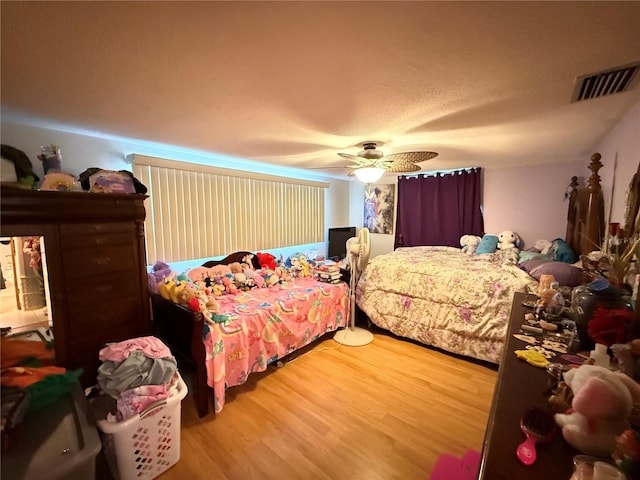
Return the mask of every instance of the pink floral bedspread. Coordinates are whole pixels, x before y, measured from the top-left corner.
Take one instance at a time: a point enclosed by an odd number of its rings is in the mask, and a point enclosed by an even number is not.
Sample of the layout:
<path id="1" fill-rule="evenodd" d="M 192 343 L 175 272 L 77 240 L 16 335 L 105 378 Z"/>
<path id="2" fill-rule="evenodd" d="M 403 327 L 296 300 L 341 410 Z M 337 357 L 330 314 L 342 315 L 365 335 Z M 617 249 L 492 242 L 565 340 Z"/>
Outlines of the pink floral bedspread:
<path id="1" fill-rule="evenodd" d="M 374 324 L 399 336 L 406 337 L 454 353 L 494 363 L 499 363 L 504 345 L 514 292 L 534 292 L 539 282 L 516 266 L 519 251 L 514 248 L 487 254 L 466 255 L 458 248 L 441 246 L 401 247 L 390 253 L 374 257 L 360 278 L 356 291 L 356 302 Z"/>
<path id="2" fill-rule="evenodd" d="M 214 389 L 214 408 L 216 413 L 221 411 L 224 405 L 226 388 L 244 383 L 252 372 L 264 371 L 270 363 L 310 343 L 324 334 L 346 325 L 348 302 L 348 287 L 345 283 L 335 284 L 323 283 L 311 278 L 303 278 L 269 288 L 254 289 L 237 295 L 227 295 L 219 298 L 220 309 L 219 314 L 228 316 L 228 320 L 223 323 L 210 323 L 206 325 L 203 334 L 203 341 L 205 345 L 208 385 Z"/>

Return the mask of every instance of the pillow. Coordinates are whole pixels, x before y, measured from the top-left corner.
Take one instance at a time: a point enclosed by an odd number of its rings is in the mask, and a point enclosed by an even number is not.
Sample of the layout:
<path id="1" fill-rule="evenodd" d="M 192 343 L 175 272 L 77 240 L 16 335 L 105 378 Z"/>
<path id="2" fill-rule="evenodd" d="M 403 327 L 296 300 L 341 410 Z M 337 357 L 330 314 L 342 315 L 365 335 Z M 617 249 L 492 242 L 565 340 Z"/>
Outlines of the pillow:
<path id="1" fill-rule="evenodd" d="M 520 264 L 532 260 L 543 259 L 547 261 L 554 260 L 550 255 L 546 255 L 538 252 L 530 251 L 520 251 L 519 254 L 518 260 Z"/>
<path id="2" fill-rule="evenodd" d="M 560 286 L 564 286 L 575 287 L 584 284 L 583 270 L 564 262 L 558 261 L 547 261 L 537 266 L 533 267 L 528 273 L 537 280 L 540 280 L 541 275 L 546 274 L 553 275 L 554 279 L 559 282 Z"/>
<path id="3" fill-rule="evenodd" d="M 527 260 L 519 262 L 518 265 L 520 268 L 530 274 L 532 270 L 546 263 L 553 261 L 553 259 L 547 256 L 544 258 L 534 258 Z"/>
<path id="4" fill-rule="evenodd" d="M 498 242 L 499 242 L 498 236 L 488 234 L 483 236 L 475 251 L 476 254 L 493 253 L 496 251 Z"/>

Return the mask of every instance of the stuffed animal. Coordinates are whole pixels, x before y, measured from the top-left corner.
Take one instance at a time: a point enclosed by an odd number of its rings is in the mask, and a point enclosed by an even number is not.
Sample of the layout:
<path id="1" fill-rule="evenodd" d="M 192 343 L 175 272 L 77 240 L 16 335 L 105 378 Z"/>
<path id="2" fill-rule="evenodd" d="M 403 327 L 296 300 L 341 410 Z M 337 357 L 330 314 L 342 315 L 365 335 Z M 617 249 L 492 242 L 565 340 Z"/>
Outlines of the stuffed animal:
<path id="1" fill-rule="evenodd" d="M 183 305 L 190 306 L 190 301 L 198 296 L 198 291 L 193 283 L 187 282 L 181 292 L 178 292 L 179 298 L 179 303 Z"/>
<path id="2" fill-rule="evenodd" d="M 291 277 L 287 269 L 283 267 L 280 267 L 276 268 L 275 272 L 279 277 L 282 282 L 287 282 L 291 281 Z"/>
<path id="3" fill-rule="evenodd" d="M 254 254 L 247 254 L 242 258 L 241 263 L 243 266 L 243 268 L 247 268 L 255 269 Z"/>
<path id="4" fill-rule="evenodd" d="M 198 282 L 210 276 L 211 269 L 203 266 L 198 266 L 200 267 L 195 267 L 191 269 L 186 272 L 189 279 L 193 282 Z"/>
<path id="5" fill-rule="evenodd" d="M 541 254 L 546 255 L 548 254 L 552 246 L 552 242 L 548 240 L 540 239 L 542 240 L 537 240 L 534 245 L 534 248 L 540 251 Z"/>
<path id="6" fill-rule="evenodd" d="M 170 292 L 175 286 L 175 280 L 171 277 L 167 277 L 158 285 L 158 289 L 159 293 L 163 298 L 167 300 L 171 300 Z"/>
<path id="7" fill-rule="evenodd" d="M 477 247 L 481 240 L 481 237 L 474 235 L 463 235 L 460 239 L 460 244 L 462 248 L 462 252 L 470 255 L 475 253 Z"/>
<path id="8" fill-rule="evenodd" d="M 181 302 L 182 291 L 186 288 L 186 282 L 181 280 L 177 280 L 169 285 L 168 289 L 170 300 L 174 303 L 180 304 Z"/>
<path id="9" fill-rule="evenodd" d="M 295 253 L 289 257 L 285 263 L 289 268 L 292 276 L 297 277 L 305 277 L 310 276 L 310 266 L 306 256 L 302 253 Z"/>
<path id="10" fill-rule="evenodd" d="M 256 254 L 261 269 L 266 268 L 273 270 L 279 266 L 275 260 L 275 256 L 269 253 L 256 252 Z"/>
<path id="11" fill-rule="evenodd" d="M 633 403 L 640 403 L 640 385 L 624 373 L 612 371 L 600 366 L 584 364 L 565 373 L 564 380 L 573 392 L 572 408 L 569 413 L 555 415 L 556 422 L 562 429 L 563 436 L 567 442 L 583 454 L 601 457 L 609 457 L 615 448 L 616 437 L 630 427 L 629 420 Z"/>
<path id="12" fill-rule="evenodd" d="M 225 286 L 225 293 L 234 295 L 238 293 L 238 290 L 234 280 L 235 280 L 233 274 L 229 273 L 221 277 L 223 285 Z"/>
<path id="13" fill-rule="evenodd" d="M 517 248 L 520 243 L 520 239 L 518 235 L 511 231 L 504 231 L 499 234 L 498 238 L 498 242 L 497 249 L 502 250 L 513 248 Z"/>
<path id="14" fill-rule="evenodd" d="M 240 263 L 241 262 L 233 262 L 229 264 L 229 267 L 231 271 L 234 275 L 238 273 L 242 273 L 243 272 L 243 268 Z"/>
<path id="15" fill-rule="evenodd" d="M 155 279 L 157 283 L 161 282 L 166 278 L 175 275 L 172 271 L 170 266 L 164 262 L 158 261 L 152 266 L 152 270 L 151 274 Z"/>
<path id="16" fill-rule="evenodd" d="M 148 286 L 151 293 L 160 293 L 159 287 L 162 282 L 167 278 L 175 276 L 175 272 L 172 271 L 170 266 L 164 262 L 158 260 L 152 267 L 151 271 L 148 274 Z"/>
<path id="17" fill-rule="evenodd" d="M 213 266 L 209 270 L 209 276 L 212 277 L 222 277 L 224 276 L 232 273 L 230 267 L 227 265 L 221 264 Z"/>

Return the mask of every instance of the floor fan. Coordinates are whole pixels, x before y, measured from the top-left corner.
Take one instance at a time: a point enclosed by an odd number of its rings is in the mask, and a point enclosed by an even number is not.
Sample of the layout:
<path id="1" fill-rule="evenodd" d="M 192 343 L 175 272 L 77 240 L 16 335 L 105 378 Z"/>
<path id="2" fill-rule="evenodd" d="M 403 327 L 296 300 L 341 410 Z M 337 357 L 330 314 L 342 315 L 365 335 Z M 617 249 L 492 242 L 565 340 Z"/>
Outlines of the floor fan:
<path id="1" fill-rule="evenodd" d="M 353 237 L 346 241 L 347 253 L 347 259 L 350 269 L 349 300 L 349 315 L 347 326 L 335 334 L 334 340 L 342 344 L 350 346 L 362 346 L 370 343 L 373 339 L 373 334 L 365 329 L 355 326 L 355 292 L 357 284 L 361 274 L 368 264 L 370 251 L 370 233 L 367 227 L 363 227 L 358 233 L 357 237 Z"/>

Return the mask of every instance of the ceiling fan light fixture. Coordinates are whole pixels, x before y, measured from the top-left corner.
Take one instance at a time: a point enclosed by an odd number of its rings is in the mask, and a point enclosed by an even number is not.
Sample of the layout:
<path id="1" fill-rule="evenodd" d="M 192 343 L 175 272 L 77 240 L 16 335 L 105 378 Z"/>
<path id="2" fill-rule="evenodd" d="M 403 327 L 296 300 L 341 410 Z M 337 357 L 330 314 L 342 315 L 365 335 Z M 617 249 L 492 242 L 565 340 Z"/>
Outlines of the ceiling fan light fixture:
<path id="1" fill-rule="evenodd" d="M 364 183 L 368 184 L 373 183 L 377 181 L 382 177 L 385 172 L 385 169 L 377 167 L 360 167 L 353 171 L 355 175 L 358 179 Z"/>

